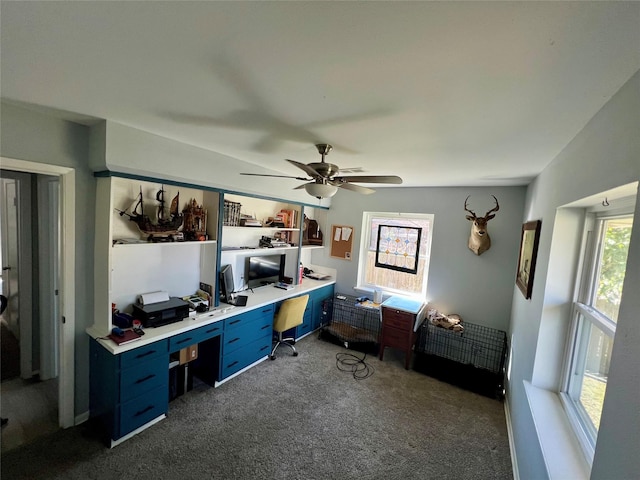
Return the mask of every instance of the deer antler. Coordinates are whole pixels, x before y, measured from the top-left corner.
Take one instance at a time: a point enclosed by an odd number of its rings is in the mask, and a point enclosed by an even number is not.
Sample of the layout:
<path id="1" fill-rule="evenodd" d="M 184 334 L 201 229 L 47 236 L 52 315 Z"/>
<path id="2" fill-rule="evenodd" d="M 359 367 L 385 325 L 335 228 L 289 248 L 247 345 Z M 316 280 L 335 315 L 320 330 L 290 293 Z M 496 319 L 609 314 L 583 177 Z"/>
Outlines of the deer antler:
<path id="1" fill-rule="evenodd" d="M 485 215 L 485 218 L 490 214 L 499 210 L 499 204 L 497 198 L 493 195 L 491 196 L 494 198 L 496 205 L 493 209 L 489 210 Z M 465 201 L 465 205 L 466 207 L 466 203 Z"/>
<path id="2" fill-rule="evenodd" d="M 464 209 L 472 215 L 475 220 L 476 216 L 475 212 L 472 211 L 467 208 L 467 202 L 470 195 L 465 199 Z"/>

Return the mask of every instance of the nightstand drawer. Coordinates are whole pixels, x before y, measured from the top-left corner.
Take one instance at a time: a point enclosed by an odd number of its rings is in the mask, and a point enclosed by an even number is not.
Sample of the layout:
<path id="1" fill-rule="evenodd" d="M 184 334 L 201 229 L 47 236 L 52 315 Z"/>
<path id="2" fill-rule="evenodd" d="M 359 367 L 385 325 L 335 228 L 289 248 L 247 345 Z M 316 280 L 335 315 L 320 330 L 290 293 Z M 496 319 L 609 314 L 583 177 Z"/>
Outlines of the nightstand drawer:
<path id="1" fill-rule="evenodd" d="M 404 330 L 397 329 L 392 327 L 385 326 L 383 330 L 383 341 L 384 345 L 390 347 L 406 349 L 411 347 L 413 342 L 413 335 L 409 334 Z"/>
<path id="2" fill-rule="evenodd" d="M 415 314 L 395 309 L 383 307 L 382 314 L 383 324 L 389 326 L 400 329 L 405 331 L 409 331 L 413 329 L 415 320 Z"/>

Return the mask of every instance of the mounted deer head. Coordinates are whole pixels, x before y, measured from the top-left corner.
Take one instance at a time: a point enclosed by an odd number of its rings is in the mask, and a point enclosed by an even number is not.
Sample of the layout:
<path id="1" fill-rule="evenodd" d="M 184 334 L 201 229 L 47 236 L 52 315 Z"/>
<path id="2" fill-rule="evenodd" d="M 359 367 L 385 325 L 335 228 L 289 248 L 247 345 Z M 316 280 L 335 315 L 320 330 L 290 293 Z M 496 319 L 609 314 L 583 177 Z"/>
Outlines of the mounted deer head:
<path id="1" fill-rule="evenodd" d="M 491 247 L 491 241 L 487 229 L 487 222 L 495 217 L 495 215 L 491 213 L 499 211 L 499 206 L 497 198 L 492 195 L 496 203 L 495 207 L 487 212 L 484 217 L 477 217 L 475 213 L 467 208 L 468 195 L 465 201 L 464 209 L 472 215 L 466 215 L 466 219 L 472 221 L 471 232 L 468 243 L 468 248 L 477 255 L 480 255 L 486 251 Z"/>

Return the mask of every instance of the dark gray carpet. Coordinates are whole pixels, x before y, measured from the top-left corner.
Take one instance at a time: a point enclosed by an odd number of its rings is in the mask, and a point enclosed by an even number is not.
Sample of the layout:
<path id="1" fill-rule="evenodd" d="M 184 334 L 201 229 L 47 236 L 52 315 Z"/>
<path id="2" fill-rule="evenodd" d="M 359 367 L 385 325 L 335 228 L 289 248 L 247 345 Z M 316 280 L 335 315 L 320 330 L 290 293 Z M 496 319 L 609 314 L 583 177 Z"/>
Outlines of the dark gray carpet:
<path id="1" fill-rule="evenodd" d="M 5 324 L 4 322 L 0 322 L 0 380 L 3 381 L 12 379 L 20 376 L 20 349 L 18 340 Z"/>
<path id="2" fill-rule="evenodd" d="M 11 479 L 284 479 L 512 479 L 512 474 L 503 403 L 446 384 L 416 372 L 403 370 L 404 357 L 387 348 L 384 363 L 369 355 L 366 359 L 376 370 L 368 379 L 358 381 L 350 374 L 336 369 L 336 352 L 353 352 L 318 339 L 313 335 L 297 343 L 300 356 L 292 357 L 286 352 L 274 361 L 266 361 L 216 389 L 196 385 L 194 390 L 171 402 L 168 418 L 113 449 L 108 449 L 96 439 L 88 424 L 63 431 L 2 455 L 2 479 Z"/>

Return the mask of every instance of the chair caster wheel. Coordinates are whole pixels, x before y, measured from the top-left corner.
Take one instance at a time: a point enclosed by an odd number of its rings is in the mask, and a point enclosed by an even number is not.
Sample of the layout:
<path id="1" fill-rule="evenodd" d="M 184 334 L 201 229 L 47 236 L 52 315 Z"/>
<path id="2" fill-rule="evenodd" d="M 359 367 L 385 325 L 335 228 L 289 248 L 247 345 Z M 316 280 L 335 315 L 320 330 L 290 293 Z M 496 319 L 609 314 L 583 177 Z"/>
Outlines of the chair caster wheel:
<path id="1" fill-rule="evenodd" d="M 293 356 L 296 357 L 294 356 L 298 356 L 298 352 L 296 351 L 297 352 L 293 352 Z"/>
<path id="2" fill-rule="evenodd" d="M 269 359 L 272 360 L 272 361 L 276 359 L 275 355 L 269 355 Z"/>

